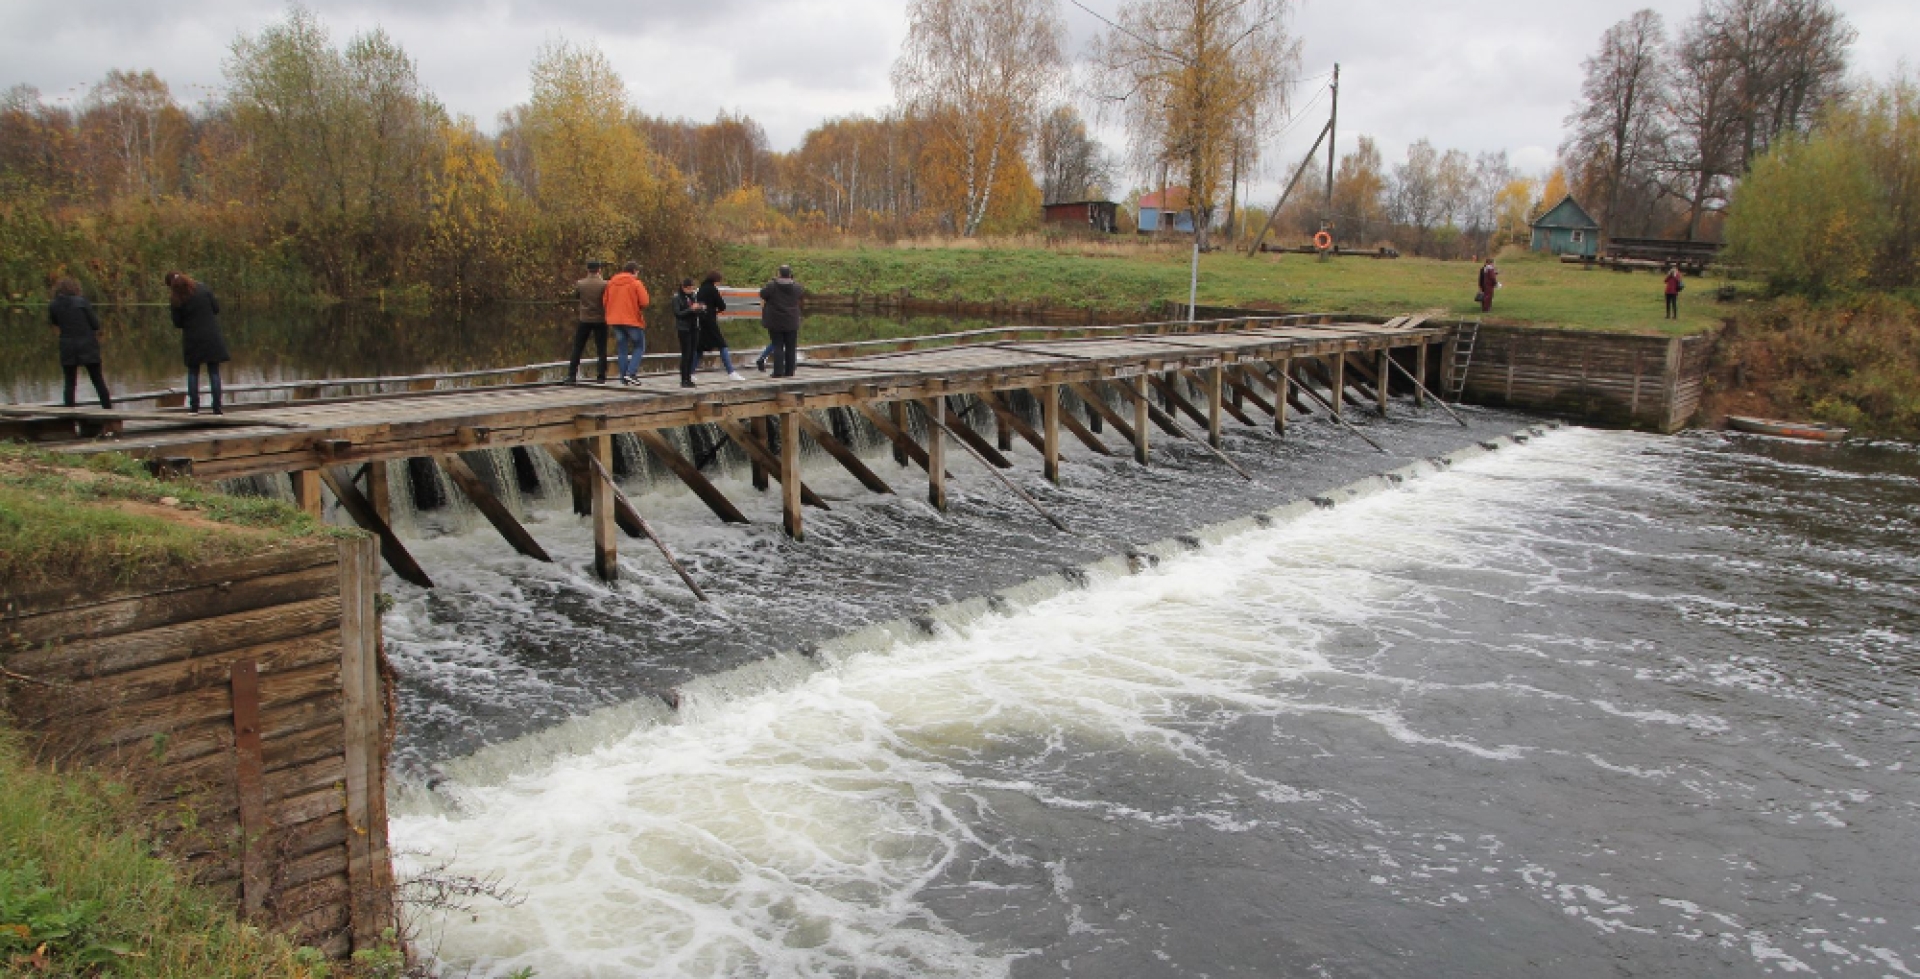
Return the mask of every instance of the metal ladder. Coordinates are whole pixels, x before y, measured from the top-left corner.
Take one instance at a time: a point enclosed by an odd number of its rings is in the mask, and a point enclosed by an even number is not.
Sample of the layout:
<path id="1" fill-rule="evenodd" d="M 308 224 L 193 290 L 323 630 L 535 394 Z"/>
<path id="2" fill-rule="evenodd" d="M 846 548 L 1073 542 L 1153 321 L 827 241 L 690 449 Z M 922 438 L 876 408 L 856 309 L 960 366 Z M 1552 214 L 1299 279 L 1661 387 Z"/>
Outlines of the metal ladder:
<path id="1" fill-rule="evenodd" d="M 1465 388 L 1468 369 L 1471 364 L 1481 320 L 1477 319 L 1470 324 L 1456 329 L 1455 340 L 1454 357 L 1448 377 L 1447 392 L 1450 400 L 1458 404 Z"/>

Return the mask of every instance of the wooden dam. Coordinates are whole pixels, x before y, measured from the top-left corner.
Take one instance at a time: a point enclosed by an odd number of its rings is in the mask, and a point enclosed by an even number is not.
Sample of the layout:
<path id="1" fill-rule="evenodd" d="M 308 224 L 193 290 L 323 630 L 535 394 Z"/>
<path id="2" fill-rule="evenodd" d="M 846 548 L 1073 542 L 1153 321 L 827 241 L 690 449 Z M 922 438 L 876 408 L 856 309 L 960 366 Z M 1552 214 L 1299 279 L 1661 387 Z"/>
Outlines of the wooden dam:
<path id="1" fill-rule="evenodd" d="M 614 485 L 611 436 L 631 433 L 725 522 L 746 522 L 737 507 L 660 433 L 679 427 L 711 423 L 749 457 L 757 487 L 781 486 L 785 532 L 804 539 L 803 509 L 828 505 L 804 483 L 798 446 L 809 438 L 875 493 L 895 490 L 812 413 L 849 408 L 892 444 L 895 461 L 924 471 L 930 503 L 946 508 L 947 440 L 994 469 L 1012 468 L 1004 452 L 1018 436 L 1040 453 L 1047 478 L 1058 481 L 1064 431 L 1084 451 L 1148 463 L 1150 431 L 1207 444 L 1218 458 L 1222 424 L 1270 425 L 1283 434 L 1292 413 L 1341 415 L 1344 405 L 1364 405 L 1384 413 L 1394 390 L 1425 401 L 1453 331 L 1411 316 L 1373 324 L 1323 316 L 1275 316 L 1114 327 L 1016 327 L 939 337 L 807 347 L 797 377 L 708 382 L 686 390 L 672 373 L 646 373 L 637 386 L 556 382 L 557 364 L 458 375 L 301 382 L 233 389 L 274 399 L 230 403 L 224 416 L 186 414 L 175 395 L 134 396 L 160 403 L 145 411 L 9 407 L 0 421 L 0 437 L 26 437 L 75 454 L 117 450 L 145 460 L 157 472 L 208 480 L 286 473 L 296 502 L 318 517 L 324 485 L 356 523 L 380 539 L 382 555 L 398 575 L 425 586 L 430 580 L 389 526 L 387 481 L 392 463 L 432 459 L 518 551 L 544 561 L 551 558 L 459 453 L 497 446 L 550 452 L 571 477 L 575 509 L 593 520 L 596 572 L 613 579 L 618 535 L 651 536 L 651 529 Z M 995 431 L 979 433 L 955 410 L 967 398 L 989 408 Z M 1031 398 L 1038 412 L 1017 412 L 1008 397 L 1017 392 Z"/>

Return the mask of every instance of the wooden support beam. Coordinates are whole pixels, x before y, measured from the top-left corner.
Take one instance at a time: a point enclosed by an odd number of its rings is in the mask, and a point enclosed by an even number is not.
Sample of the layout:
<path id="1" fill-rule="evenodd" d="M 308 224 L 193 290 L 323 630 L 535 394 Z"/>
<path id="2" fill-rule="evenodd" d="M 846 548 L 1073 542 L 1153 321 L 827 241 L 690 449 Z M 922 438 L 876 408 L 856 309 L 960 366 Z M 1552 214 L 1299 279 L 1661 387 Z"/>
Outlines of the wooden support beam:
<path id="1" fill-rule="evenodd" d="M 946 473 L 944 466 L 946 420 L 944 416 L 944 399 L 936 396 L 921 403 L 929 418 L 926 469 L 929 479 L 929 502 L 935 509 L 945 512 L 948 507 L 945 481 Z"/>
<path id="2" fill-rule="evenodd" d="M 411 583 L 424 588 L 434 588 L 433 582 L 398 538 L 370 500 L 366 497 L 348 480 L 340 480 L 330 469 L 319 470 L 320 477 L 355 523 L 379 538 L 381 555 L 398 576 Z"/>
<path id="3" fill-rule="evenodd" d="M 295 470 L 289 474 L 296 507 L 317 520 L 322 519 L 322 509 L 321 480 L 317 469 Z"/>
<path id="4" fill-rule="evenodd" d="M 983 456 L 996 467 L 1002 469 L 1014 468 L 1012 462 L 994 448 L 992 444 L 978 434 L 967 421 L 963 412 L 958 411 L 951 403 L 952 397 L 948 396 L 948 412 L 944 423 L 954 435 Z"/>
<path id="5" fill-rule="evenodd" d="M 1376 387 L 1378 410 L 1383 417 L 1388 414 L 1391 383 L 1391 378 L 1389 361 L 1391 354 L 1390 349 L 1382 348 L 1378 353 L 1379 365 L 1377 371 Z"/>
<path id="6" fill-rule="evenodd" d="M 391 503 L 389 465 L 386 461 L 373 461 L 366 464 L 366 495 L 373 512 L 383 524 L 391 525 Z"/>
<path id="7" fill-rule="evenodd" d="M 552 559 L 544 549 L 518 521 L 507 506 L 489 489 L 475 471 L 458 454 L 449 454 L 438 457 L 438 462 L 452 480 L 503 537 L 518 552 L 539 561 L 550 563 Z"/>
<path id="8" fill-rule="evenodd" d="M 892 443 L 896 460 L 904 459 L 917 464 L 924 470 L 929 467 L 928 454 L 907 432 L 906 402 L 895 402 L 890 405 L 891 419 L 867 403 L 856 403 L 853 407 Z"/>
<path id="9" fill-rule="evenodd" d="M 784 469 L 780 460 L 766 445 L 751 434 L 739 422 L 729 419 L 721 418 L 714 421 L 730 438 L 753 458 L 776 480 L 783 478 Z M 824 510 L 830 510 L 826 503 L 801 482 L 797 487 L 801 500 L 805 505 Z"/>
<path id="10" fill-rule="evenodd" d="M 1103 418 L 1121 437 L 1129 442 L 1138 442 L 1131 424 L 1118 413 L 1087 384 L 1076 382 L 1069 382 L 1068 387 L 1091 409 L 1093 418 Z"/>
<path id="11" fill-rule="evenodd" d="M 750 460 L 752 485 L 755 489 L 763 492 L 769 489 L 769 477 L 768 468 L 760 456 L 747 449 Z M 749 429 L 754 437 L 763 445 L 768 443 L 768 423 L 764 417 L 755 417 L 748 421 Z"/>
<path id="12" fill-rule="evenodd" d="M 1156 424 L 1173 436 L 1200 445 L 1248 481 L 1254 481 L 1252 476 L 1218 448 L 1192 436 L 1180 427 L 1176 419 L 1151 405 L 1143 383 L 1130 390 L 1124 386 L 1120 389 L 1134 400 L 1137 412 L 1143 410 L 1149 413 Z M 1138 429 L 1144 432 L 1144 425 Z M 1162 390 L 1170 391 L 1170 386 Z"/>
<path id="13" fill-rule="evenodd" d="M 724 522 L 732 524 L 745 524 L 750 522 L 742 512 L 702 474 L 694 464 L 679 453 L 658 431 L 642 429 L 635 432 L 635 437 L 691 489 Z"/>
<path id="14" fill-rule="evenodd" d="M 1177 410 L 1184 413 L 1198 425 L 1205 427 L 1210 425 L 1209 416 L 1179 392 L 1169 378 L 1156 374 L 1148 374 L 1147 379 L 1149 384 L 1160 393 L 1167 410 Z"/>
<path id="15" fill-rule="evenodd" d="M 266 806 L 258 662 L 253 657 L 242 657 L 230 666 L 230 690 L 235 759 L 235 783 L 241 832 L 240 844 L 242 905 L 245 915 L 252 917 L 264 910 L 272 885 L 273 849 L 267 837 L 270 829 Z"/>
<path id="16" fill-rule="evenodd" d="M 1044 455 L 1047 451 L 1045 439 L 1028 424 L 1025 419 L 1014 413 L 1009 405 L 1003 402 L 997 392 L 981 392 L 980 398 L 995 413 L 1001 427 L 1016 432 L 1038 451 Z"/>
<path id="17" fill-rule="evenodd" d="M 891 487 L 865 464 L 854 451 L 804 411 L 794 412 L 800 428 L 829 454 L 837 460 L 869 490 L 882 494 L 893 494 Z"/>
<path id="18" fill-rule="evenodd" d="M 909 437 L 902 445 L 902 440 L 889 434 L 889 438 L 893 445 L 893 456 L 897 464 L 903 468 L 916 460 L 924 469 L 925 465 L 924 452 L 920 452 L 917 458 L 909 452 L 908 445 L 916 449 Z M 895 429 L 904 436 L 908 426 L 907 416 L 908 404 L 904 401 L 893 401 L 888 406 L 891 423 Z M 868 416 L 871 422 L 874 416 L 870 407 L 863 403 L 854 405 L 864 415 Z M 881 428 L 876 422 L 876 428 Z"/>
<path id="19" fill-rule="evenodd" d="M 996 446 L 1002 454 L 1012 451 L 1012 437 L 1013 433 L 1008 423 L 1007 413 L 1000 411 L 994 412 L 996 423 Z M 992 392 L 983 392 L 981 396 L 983 400 L 990 396 Z"/>
<path id="20" fill-rule="evenodd" d="M 1162 379 L 1146 374 L 1142 379 L 1142 383 L 1136 386 L 1144 396 L 1136 401 L 1136 416 L 1140 413 L 1143 404 L 1147 418 L 1169 436 L 1181 437 L 1183 431 L 1174 417 L 1159 406 L 1153 404 L 1149 398 L 1144 397 L 1149 382 L 1162 392 L 1164 399 L 1170 401 L 1179 396 L 1172 394 L 1172 388 Z M 1124 396 L 1131 398 L 1132 392 L 1128 384 L 1116 384 Z"/>
<path id="21" fill-rule="evenodd" d="M 1210 445 L 1217 449 L 1222 445 L 1222 412 L 1226 406 L 1223 402 L 1223 367 L 1215 366 L 1203 371 L 1204 387 L 1207 404 L 1208 428 L 1208 440 Z M 1243 423 L 1252 424 L 1241 415 Z"/>
<path id="22" fill-rule="evenodd" d="M 1276 371 L 1275 376 L 1270 379 L 1274 385 L 1275 399 L 1272 411 L 1274 428 L 1277 434 L 1284 436 L 1287 431 L 1289 402 L 1298 397 L 1291 391 L 1292 385 L 1290 378 L 1291 357 L 1282 357 L 1275 363 Z"/>
<path id="23" fill-rule="evenodd" d="M 613 457 L 611 435 L 596 435 L 583 440 L 586 456 L 591 468 L 591 517 L 594 540 L 594 571 L 603 581 L 612 582 L 619 579 L 617 555 L 616 524 L 614 500 L 615 494 L 611 476 Z"/>
<path id="24" fill-rule="evenodd" d="M 1427 389 L 1429 344 L 1421 342 L 1416 349 L 1416 367 L 1414 372 L 1415 382 L 1414 398 L 1416 407 L 1425 407 Z"/>
<path id="25" fill-rule="evenodd" d="M 1059 410 L 1058 422 L 1091 450 L 1101 455 L 1110 457 L 1114 454 L 1095 434 L 1070 411 L 1065 410 L 1064 406 Z M 1098 414 L 1090 412 L 1090 417 L 1098 419 Z M 1053 385 L 1057 389 L 1061 385 Z M 1056 392 L 1056 402 L 1059 394 Z"/>
<path id="26" fill-rule="evenodd" d="M 585 503 L 576 506 L 576 515 L 592 516 L 591 499 L 593 472 L 588 456 L 589 447 L 585 445 L 586 439 L 568 443 L 547 443 L 544 447 L 567 471 L 571 480 L 576 481 L 576 488 L 585 496 Z M 638 515 L 626 502 L 624 496 L 615 493 L 615 524 L 629 536 L 637 538 L 643 535 Z"/>
<path id="27" fill-rule="evenodd" d="M 1346 358 L 1345 353 L 1335 356 L 1331 376 L 1332 393 L 1331 402 L 1334 416 L 1337 420 L 1342 418 L 1342 406 L 1345 399 L 1345 370 Z"/>
<path id="28" fill-rule="evenodd" d="M 1251 375 L 1251 370 L 1243 365 L 1237 365 L 1223 371 L 1223 381 L 1230 389 L 1236 400 L 1250 401 L 1261 411 L 1269 415 L 1273 414 L 1275 407 L 1262 394 L 1254 390 L 1248 380 Z M 1250 425 L 1255 424 L 1249 419 L 1245 422 Z"/>
<path id="29" fill-rule="evenodd" d="M 1046 478 L 1057 485 L 1061 482 L 1060 427 L 1059 385 L 1046 385 L 1036 390 L 1034 395 L 1040 404 L 1042 417 L 1042 442 L 1043 472 Z"/>
<path id="30" fill-rule="evenodd" d="M 1135 456 L 1136 462 L 1144 466 L 1149 464 L 1148 421 L 1151 407 L 1147 395 L 1147 377 L 1143 374 L 1135 377 L 1130 381 L 1117 385 L 1122 389 L 1131 393 L 1135 407 L 1134 417 L 1132 425 L 1134 434 Z"/>
<path id="31" fill-rule="evenodd" d="M 339 547 L 340 635 L 340 709 L 345 760 L 341 779 L 345 808 L 349 922 L 354 950 L 377 948 L 395 925 L 392 864 L 388 841 L 386 754 L 392 733 L 388 720 L 389 701 L 383 691 L 377 560 L 369 543 L 354 540 Z"/>
<path id="32" fill-rule="evenodd" d="M 1289 407 L 1304 414 L 1312 414 L 1314 410 L 1307 406 L 1307 399 L 1302 396 L 1301 389 L 1306 383 L 1305 376 L 1308 372 L 1307 368 L 1310 358 L 1303 358 L 1297 361 L 1290 359 L 1288 362 L 1290 369 L 1285 379 L 1286 400 Z"/>
<path id="33" fill-rule="evenodd" d="M 782 487 L 783 527 L 788 536 L 795 541 L 804 541 L 799 460 L 800 411 L 781 413 L 778 421 L 780 436 L 779 477 Z"/>

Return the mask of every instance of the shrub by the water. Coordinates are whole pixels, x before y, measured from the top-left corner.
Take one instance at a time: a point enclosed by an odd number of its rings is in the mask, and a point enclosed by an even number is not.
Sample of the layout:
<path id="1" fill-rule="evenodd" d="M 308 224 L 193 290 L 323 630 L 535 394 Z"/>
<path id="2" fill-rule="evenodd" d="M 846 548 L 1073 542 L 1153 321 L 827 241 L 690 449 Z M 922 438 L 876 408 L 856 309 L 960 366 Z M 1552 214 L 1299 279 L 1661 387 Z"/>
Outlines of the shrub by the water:
<path id="1" fill-rule="evenodd" d="M 1853 302 L 1820 304 L 1793 297 L 1759 307 L 1738 316 L 1723 335 L 1715 383 L 1722 408 L 1736 412 L 1761 412 L 1781 417 L 1809 418 L 1849 427 L 1857 434 L 1911 439 L 1920 438 L 1920 308 L 1896 298 L 1877 296 Z"/>

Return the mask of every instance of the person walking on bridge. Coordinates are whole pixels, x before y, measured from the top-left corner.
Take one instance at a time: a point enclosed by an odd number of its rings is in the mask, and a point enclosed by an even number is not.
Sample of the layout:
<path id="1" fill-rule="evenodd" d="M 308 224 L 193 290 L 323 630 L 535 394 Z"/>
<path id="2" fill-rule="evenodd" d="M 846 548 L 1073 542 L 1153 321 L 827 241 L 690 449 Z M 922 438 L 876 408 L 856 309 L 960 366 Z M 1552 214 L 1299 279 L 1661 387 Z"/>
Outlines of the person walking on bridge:
<path id="1" fill-rule="evenodd" d="M 218 320 L 220 308 L 217 299 L 206 286 L 198 283 L 185 273 L 170 271 L 163 276 L 170 293 L 170 310 L 174 326 L 181 331 L 183 356 L 188 372 L 188 401 L 190 414 L 200 411 L 199 380 L 201 368 L 205 367 L 208 373 L 212 414 L 222 414 L 222 386 L 220 365 L 231 360 Z"/>
<path id="2" fill-rule="evenodd" d="M 578 369 L 589 337 L 596 341 L 598 356 L 598 381 L 603 383 L 608 380 L 608 343 L 606 314 L 603 299 L 608 284 L 601 271 L 605 264 L 597 259 L 586 262 L 587 275 L 573 284 L 578 304 L 577 320 L 566 381 L 569 385 L 577 383 Z"/>
<path id="3" fill-rule="evenodd" d="M 797 342 L 801 321 L 801 302 L 807 291 L 794 279 L 791 266 L 783 265 L 778 268 L 776 277 L 761 288 L 762 310 L 762 325 L 767 330 L 773 349 L 773 377 L 794 377 L 797 361 Z"/>
<path id="4" fill-rule="evenodd" d="M 58 330 L 60 359 L 64 375 L 64 406 L 71 408 L 76 406 L 77 375 L 81 366 L 86 369 L 102 409 L 112 409 L 111 399 L 102 375 L 100 346 L 98 341 L 99 321 L 91 305 L 83 296 L 79 283 L 71 277 L 63 277 L 57 282 L 49 309 L 51 325 Z"/>
<path id="5" fill-rule="evenodd" d="M 1498 271 L 1492 259 L 1488 258 L 1479 271 L 1478 278 L 1478 292 L 1476 298 L 1480 304 L 1483 314 L 1490 312 L 1495 292 L 1500 286 Z"/>
<path id="6" fill-rule="evenodd" d="M 645 286 L 638 277 L 639 264 L 630 261 L 606 285 L 602 296 L 606 322 L 618 336 L 617 358 L 622 384 L 631 385 L 639 383 L 638 376 L 645 350 L 644 311 L 650 304 L 650 297 Z"/>
<path id="7" fill-rule="evenodd" d="M 732 362 L 728 345 L 719 323 L 719 314 L 728 307 L 719 289 L 724 276 L 718 269 L 707 272 L 698 290 L 696 298 L 704 307 L 701 320 L 700 345 L 702 351 L 716 349 L 724 371 L 729 379 L 736 381 L 745 381 L 744 377 L 736 371 Z"/>

